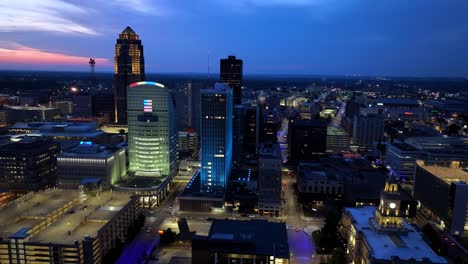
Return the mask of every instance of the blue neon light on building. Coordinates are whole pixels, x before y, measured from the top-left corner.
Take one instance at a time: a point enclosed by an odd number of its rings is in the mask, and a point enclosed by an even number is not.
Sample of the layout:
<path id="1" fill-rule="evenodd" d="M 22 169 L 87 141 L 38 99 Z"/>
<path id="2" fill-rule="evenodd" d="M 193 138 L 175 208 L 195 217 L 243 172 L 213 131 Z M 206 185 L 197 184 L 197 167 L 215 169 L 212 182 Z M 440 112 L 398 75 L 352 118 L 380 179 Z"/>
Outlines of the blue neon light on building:
<path id="1" fill-rule="evenodd" d="M 213 90 L 204 90 L 201 94 L 201 129 L 200 133 L 201 139 L 201 183 L 200 187 L 202 192 L 224 192 L 230 175 L 232 159 L 232 138 L 233 96 L 232 89 L 226 84 L 216 83 Z"/>

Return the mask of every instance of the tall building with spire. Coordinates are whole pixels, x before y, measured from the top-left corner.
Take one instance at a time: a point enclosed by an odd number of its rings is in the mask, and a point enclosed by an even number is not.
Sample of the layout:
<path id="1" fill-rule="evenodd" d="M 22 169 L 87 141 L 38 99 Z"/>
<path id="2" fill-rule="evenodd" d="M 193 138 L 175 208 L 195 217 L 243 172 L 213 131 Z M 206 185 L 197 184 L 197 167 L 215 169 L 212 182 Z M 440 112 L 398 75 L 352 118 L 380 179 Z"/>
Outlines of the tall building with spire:
<path id="1" fill-rule="evenodd" d="M 127 26 L 120 34 L 115 46 L 114 67 L 114 83 L 115 107 L 114 114 L 115 123 L 126 124 L 127 122 L 127 86 L 133 83 L 145 80 L 145 70 L 144 63 L 143 46 L 139 37 L 131 27 Z"/>

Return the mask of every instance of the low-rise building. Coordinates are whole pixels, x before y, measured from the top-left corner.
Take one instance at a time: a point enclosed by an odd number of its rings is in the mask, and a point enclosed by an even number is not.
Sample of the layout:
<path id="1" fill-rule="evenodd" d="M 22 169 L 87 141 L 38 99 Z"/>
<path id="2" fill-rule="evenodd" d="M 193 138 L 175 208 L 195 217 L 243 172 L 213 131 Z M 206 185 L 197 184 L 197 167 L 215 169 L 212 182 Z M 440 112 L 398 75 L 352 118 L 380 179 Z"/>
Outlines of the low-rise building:
<path id="1" fill-rule="evenodd" d="M 10 264 L 19 263 L 81 263 L 85 264 L 100 263 L 105 255 L 121 241 L 127 238 L 127 232 L 136 222 L 140 213 L 138 199 L 125 194 L 113 192 L 107 192 L 91 195 L 84 195 L 76 191 L 54 189 L 23 196 L 0 208 L 0 263 Z"/>
<path id="2" fill-rule="evenodd" d="M 414 173 L 416 165 L 416 160 L 420 159 L 425 161 L 426 163 L 434 165 L 457 167 L 467 171 L 468 169 L 468 138 L 458 137 L 414 137 L 412 138 L 408 138 L 403 142 L 397 142 L 388 145 L 386 158 L 386 162 L 391 168 L 393 172 L 396 176 L 406 180 L 412 181 L 414 177 Z"/>
<path id="3" fill-rule="evenodd" d="M 224 197 L 224 193 L 214 192 L 216 193 L 204 192 L 200 191 L 201 180 L 200 178 L 201 174 L 199 169 L 194 174 L 191 179 L 186 186 L 179 198 L 181 211 L 202 212 L 210 212 L 216 208 L 222 208 L 225 203 Z"/>
<path id="4" fill-rule="evenodd" d="M 402 142 L 397 142 L 387 145 L 386 160 L 387 163 L 398 177 L 405 179 L 412 180 L 414 172 L 415 165 L 415 161 L 423 157 L 424 153 L 420 150 L 409 144 Z"/>
<path id="5" fill-rule="evenodd" d="M 421 235 L 414 227 L 408 224 L 404 218 L 411 214 L 411 205 L 406 203 L 405 199 L 401 199 L 401 191 L 399 185 L 392 176 L 386 183 L 384 189 L 381 194 L 381 198 L 378 207 L 374 207 L 370 206 L 357 208 L 345 208 L 343 214 L 341 222 L 340 233 L 347 241 L 347 255 L 348 263 L 388 264 L 397 263 L 409 264 L 424 263 L 448 263 L 446 259 L 438 255 L 426 244 Z"/>
<path id="6" fill-rule="evenodd" d="M 326 197 L 336 197 L 342 195 L 344 192 L 344 179 L 331 171 L 327 170 L 318 163 L 301 163 L 298 167 L 298 172 L 297 181 L 298 189 L 301 194 L 308 194 L 309 197 L 318 199 Z"/>
<path id="7" fill-rule="evenodd" d="M 288 264 L 290 256 L 286 227 L 285 223 L 275 223 L 264 220 L 237 221 L 235 220 L 213 220 L 208 236 L 194 236 L 192 239 L 192 263 L 196 264 L 201 263 L 211 264 L 246 263 L 265 263 Z"/>
<path id="8" fill-rule="evenodd" d="M 418 160 L 415 175 L 415 179 L 413 189 L 413 195 L 421 204 L 422 208 L 432 220 L 436 221 L 448 230 L 451 234 L 463 236 L 468 236 L 468 173 L 458 168 L 450 167 L 444 167 L 426 164 L 423 160 Z"/>
<path id="9" fill-rule="evenodd" d="M 57 159 L 58 173 L 58 186 L 61 188 L 72 189 L 76 189 L 81 185 L 83 180 L 90 179 L 96 179 L 101 181 L 102 186 L 106 189 L 117 182 L 126 175 L 126 156 L 124 148 L 97 145 L 82 141 L 79 145 L 58 155 Z"/>
<path id="10" fill-rule="evenodd" d="M 8 132 L 13 135 L 34 134 L 49 138 L 56 140 L 60 140 L 90 141 L 97 144 L 105 144 L 107 139 L 105 132 L 98 130 L 95 122 L 32 122 L 28 123 L 18 123 L 8 128 Z"/>
<path id="11" fill-rule="evenodd" d="M 7 184 L 8 190 L 16 194 L 22 194 L 47 188 L 56 186 L 57 176 L 57 156 L 60 152 L 60 148 L 58 143 L 51 140 L 38 137 L 26 137 L 19 141 L 5 145 L 0 148 L 0 176 Z"/>
<path id="12" fill-rule="evenodd" d="M 51 120 L 56 119 L 60 116 L 60 111 L 56 108 L 42 107 L 30 106 L 6 106 L 8 121 L 11 122 L 22 122 L 29 121 L 27 122 L 36 121 L 47 121 Z"/>
<path id="13" fill-rule="evenodd" d="M 364 159 L 338 158 L 322 158 L 320 163 L 311 163 L 303 162 L 299 164 L 298 169 L 297 183 L 301 199 L 305 201 L 310 201 L 323 200 L 329 198 L 340 198 L 349 204 L 355 204 L 368 203 L 376 204 L 380 196 L 380 192 L 383 188 L 385 183 L 385 174 L 378 169 L 372 167 L 370 163 Z"/>

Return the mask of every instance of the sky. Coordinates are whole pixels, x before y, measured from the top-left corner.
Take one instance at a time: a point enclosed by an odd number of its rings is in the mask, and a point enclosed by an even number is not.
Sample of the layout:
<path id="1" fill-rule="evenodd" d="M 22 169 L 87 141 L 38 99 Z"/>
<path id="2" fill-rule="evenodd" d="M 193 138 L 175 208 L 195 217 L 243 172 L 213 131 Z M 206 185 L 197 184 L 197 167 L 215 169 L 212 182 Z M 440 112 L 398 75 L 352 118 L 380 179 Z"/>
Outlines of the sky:
<path id="1" fill-rule="evenodd" d="M 468 1 L 464 0 L 197 0 L 0 0 L 0 69 L 9 69 L 87 71 L 89 57 L 96 57 L 96 70 L 112 72 L 115 40 L 128 24 L 139 34 L 144 46 L 146 71 L 150 73 L 208 73 L 208 67 L 213 75 L 219 71 L 219 59 L 233 54 L 244 60 L 244 74 L 353 75 L 419 76 L 435 77 L 450 76 L 468 77 Z"/>

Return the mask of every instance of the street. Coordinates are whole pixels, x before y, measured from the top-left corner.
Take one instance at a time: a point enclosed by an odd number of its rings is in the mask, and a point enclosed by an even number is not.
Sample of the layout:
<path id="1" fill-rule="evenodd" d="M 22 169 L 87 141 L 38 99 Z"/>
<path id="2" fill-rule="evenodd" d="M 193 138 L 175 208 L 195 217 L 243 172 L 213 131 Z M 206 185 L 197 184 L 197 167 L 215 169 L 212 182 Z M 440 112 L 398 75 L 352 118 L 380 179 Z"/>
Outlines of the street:
<path id="1" fill-rule="evenodd" d="M 169 205 L 174 204 L 176 198 L 184 186 L 180 183 L 176 183 L 168 196 L 161 202 L 160 206 L 150 211 L 145 212 L 146 220 L 145 224 L 137 235 L 129 244 L 125 245 L 124 249 L 120 257 L 116 263 L 119 264 L 135 264 L 139 263 L 143 255 L 149 256 L 154 248 L 158 245 L 159 239 L 157 232 L 165 218 L 170 217 L 170 212 Z M 147 232 L 149 228 L 151 228 L 151 232 Z"/>
<path id="2" fill-rule="evenodd" d="M 178 256 L 183 252 L 180 257 L 190 257 L 191 253 L 185 246 L 176 245 L 170 248 L 157 248 L 159 241 L 157 233 L 159 229 L 165 229 L 170 228 L 179 233 L 177 222 L 177 218 L 186 218 L 191 231 L 195 231 L 201 235 L 207 235 L 212 221 L 207 221 L 207 218 L 218 219 L 232 219 L 241 220 L 262 219 L 274 222 L 285 222 L 288 229 L 288 240 L 290 245 L 291 263 L 314 263 L 315 248 L 311 236 L 304 230 L 316 230 L 322 227 L 324 223 L 324 219 L 319 217 L 309 218 L 304 217 L 302 210 L 297 201 L 294 189 L 294 185 L 296 181 L 295 175 L 291 172 L 284 170 L 282 179 L 284 208 L 284 214 L 278 217 L 266 216 L 244 217 L 237 213 L 233 213 L 222 210 L 216 210 L 210 213 L 184 212 L 179 212 L 178 196 L 182 191 L 184 187 L 184 183 L 176 183 L 171 192 L 161 203 L 159 207 L 145 211 L 146 221 L 145 225 L 138 234 L 135 239 L 125 246 L 123 253 L 116 263 L 121 264 L 138 264 L 143 255 L 155 255 L 159 260 L 155 263 L 168 263 L 172 256 Z"/>

